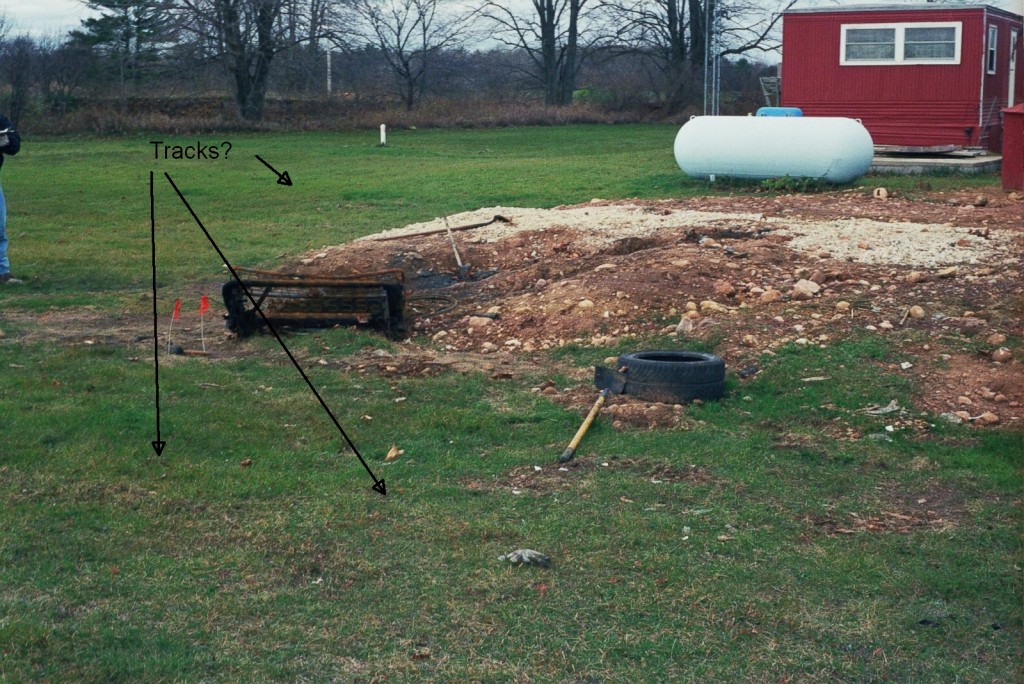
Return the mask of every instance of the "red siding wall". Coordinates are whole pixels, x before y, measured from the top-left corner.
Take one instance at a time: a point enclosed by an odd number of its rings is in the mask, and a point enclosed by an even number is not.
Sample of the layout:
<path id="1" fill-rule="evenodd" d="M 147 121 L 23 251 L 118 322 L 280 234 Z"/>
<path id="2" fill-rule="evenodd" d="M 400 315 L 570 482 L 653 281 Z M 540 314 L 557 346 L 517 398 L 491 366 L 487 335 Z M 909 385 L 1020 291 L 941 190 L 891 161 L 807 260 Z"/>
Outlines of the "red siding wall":
<path id="1" fill-rule="evenodd" d="M 998 68 L 996 76 L 985 76 L 986 11 L 982 9 L 921 10 L 790 13 L 783 17 L 782 105 L 800 107 L 809 116 L 843 116 L 861 119 L 877 145 L 988 145 L 998 150 L 1000 110 L 1006 103 L 1009 26 L 1020 21 L 1007 20 L 1006 15 L 988 13 L 990 23 L 1000 24 Z M 841 25 L 860 23 L 928 22 L 957 21 L 963 22 L 960 65 L 840 65 Z M 985 103 L 980 103 L 983 76 L 985 80 Z M 985 127 L 979 126 L 979 116 L 985 113 Z M 1018 77 L 1023 71 L 1018 61 Z"/>

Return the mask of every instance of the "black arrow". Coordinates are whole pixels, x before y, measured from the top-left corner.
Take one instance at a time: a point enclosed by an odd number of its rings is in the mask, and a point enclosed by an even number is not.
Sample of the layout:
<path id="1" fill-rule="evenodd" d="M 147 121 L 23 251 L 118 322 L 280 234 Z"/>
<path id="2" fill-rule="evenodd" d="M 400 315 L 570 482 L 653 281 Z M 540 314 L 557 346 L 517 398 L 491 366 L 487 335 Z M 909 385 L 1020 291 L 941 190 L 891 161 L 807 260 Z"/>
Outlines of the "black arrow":
<path id="1" fill-rule="evenodd" d="M 160 421 L 159 363 L 158 319 L 157 306 L 156 252 L 155 233 L 154 181 L 154 173 L 150 171 L 150 187 L 151 233 L 152 259 L 153 319 L 154 361 L 155 400 L 156 414 L 156 440 L 151 443 L 157 455 L 160 456 L 166 444 L 161 438 Z"/>
<path id="2" fill-rule="evenodd" d="M 292 182 L 287 171 L 279 172 L 266 161 L 258 155 L 254 156 L 268 168 L 275 173 L 278 177 L 277 183 L 286 186 L 292 186 Z"/>
<path id="3" fill-rule="evenodd" d="M 376 477 L 371 470 L 368 465 L 342 427 L 301 366 L 286 345 L 277 331 L 260 308 L 255 299 L 246 287 L 230 262 L 221 250 L 169 175 L 165 172 L 165 176 L 191 215 L 203 232 L 233 277 L 240 285 L 245 295 L 284 351 L 337 429 L 347 444 L 355 454 L 374 482 L 372 489 L 382 495 L 386 495 L 385 481 Z"/>

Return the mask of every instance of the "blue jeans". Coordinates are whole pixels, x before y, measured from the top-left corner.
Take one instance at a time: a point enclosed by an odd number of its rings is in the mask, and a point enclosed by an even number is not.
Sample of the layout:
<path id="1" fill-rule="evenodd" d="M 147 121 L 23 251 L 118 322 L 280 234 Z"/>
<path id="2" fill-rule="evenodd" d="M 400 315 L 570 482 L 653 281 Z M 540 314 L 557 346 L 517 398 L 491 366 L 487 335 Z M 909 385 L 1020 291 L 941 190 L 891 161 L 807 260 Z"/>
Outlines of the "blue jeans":
<path id="1" fill-rule="evenodd" d="M 8 248 L 8 241 L 6 235 L 6 207 L 2 189 L 0 187 L 0 276 L 9 273 L 9 262 L 7 254 Z"/>

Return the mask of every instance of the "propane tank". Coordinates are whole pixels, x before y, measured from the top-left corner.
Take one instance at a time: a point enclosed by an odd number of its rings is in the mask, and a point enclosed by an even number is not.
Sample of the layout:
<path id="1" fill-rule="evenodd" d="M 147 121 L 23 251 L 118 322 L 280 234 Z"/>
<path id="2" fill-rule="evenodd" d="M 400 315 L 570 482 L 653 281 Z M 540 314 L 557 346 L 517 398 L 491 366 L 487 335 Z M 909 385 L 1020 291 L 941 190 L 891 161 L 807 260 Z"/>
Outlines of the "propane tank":
<path id="1" fill-rule="evenodd" d="M 682 127 L 675 138 L 674 153 L 678 165 L 688 175 L 700 178 L 719 176 L 752 179 L 765 179 L 789 176 L 819 179 L 834 183 L 848 183 L 865 174 L 870 168 L 873 158 L 873 142 L 869 133 L 858 120 L 835 117 L 712 116 L 694 117 Z"/>

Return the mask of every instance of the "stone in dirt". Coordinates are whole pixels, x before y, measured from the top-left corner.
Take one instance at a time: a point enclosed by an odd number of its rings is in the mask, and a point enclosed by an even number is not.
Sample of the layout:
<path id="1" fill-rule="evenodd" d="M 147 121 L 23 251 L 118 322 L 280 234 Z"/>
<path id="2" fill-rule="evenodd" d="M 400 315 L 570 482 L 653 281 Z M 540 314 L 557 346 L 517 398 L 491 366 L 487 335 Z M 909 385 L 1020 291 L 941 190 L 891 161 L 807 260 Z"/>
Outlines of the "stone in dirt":
<path id="1" fill-rule="evenodd" d="M 736 294 L 736 287 L 727 281 L 720 280 L 715 282 L 713 290 L 716 295 L 724 297 L 730 297 Z"/>
<path id="2" fill-rule="evenodd" d="M 761 294 L 759 298 L 760 303 L 765 304 L 778 302 L 782 300 L 782 294 L 779 290 L 770 289 Z"/>
<path id="3" fill-rule="evenodd" d="M 811 299 L 822 290 L 819 284 L 807 279 L 801 279 L 794 284 L 792 294 L 793 298 L 801 301 L 805 301 Z"/>
<path id="4" fill-rule="evenodd" d="M 992 352 L 991 358 L 994 362 L 1004 363 L 1010 361 L 1013 356 L 1012 351 L 1005 347 L 1001 347 Z"/>

